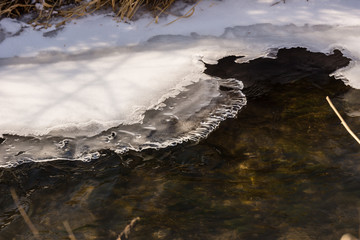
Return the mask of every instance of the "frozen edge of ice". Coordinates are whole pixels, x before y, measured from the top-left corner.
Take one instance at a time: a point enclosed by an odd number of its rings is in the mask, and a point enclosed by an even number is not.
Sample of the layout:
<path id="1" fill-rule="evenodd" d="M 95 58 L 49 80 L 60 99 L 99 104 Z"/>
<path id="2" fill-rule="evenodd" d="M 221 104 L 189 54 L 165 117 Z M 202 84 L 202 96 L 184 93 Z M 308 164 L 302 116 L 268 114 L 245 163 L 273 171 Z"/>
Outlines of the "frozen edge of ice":
<path id="1" fill-rule="evenodd" d="M 191 141 L 196 142 L 207 137 L 208 135 L 218 127 L 221 122 L 228 118 L 234 118 L 242 107 L 246 105 L 246 96 L 240 91 L 243 87 L 242 82 L 236 79 L 224 79 L 216 78 L 218 85 L 230 89 L 223 98 L 231 98 L 229 99 L 224 99 L 224 103 L 218 104 L 214 110 L 212 110 L 210 115 L 204 119 L 196 129 L 183 134 L 176 138 L 171 138 L 161 142 L 157 141 L 149 142 L 135 146 L 130 145 L 125 147 L 121 146 L 115 147 L 114 146 L 97 149 L 92 149 L 88 152 L 79 153 L 75 158 L 58 157 L 38 159 L 36 157 L 28 156 L 20 156 L 7 162 L 0 164 L 0 168 L 10 168 L 18 166 L 25 163 L 38 162 L 44 162 L 62 160 L 87 162 L 101 158 L 100 150 L 107 149 L 111 150 L 119 154 L 123 154 L 129 151 L 142 151 L 148 149 L 161 149 L 174 146 L 180 144 Z M 72 140 L 76 141 L 76 139 L 69 139 L 63 138 L 63 140 L 59 142 L 60 148 L 66 148 L 66 145 L 71 144 Z M 7 137 L 14 138 L 11 142 L 16 142 L 17 135 L 14 135 L 5 136 L 5 141 L 0 144 L 5 144 L 7 140 Z M 37 141 L 41 141 L 40 138 L 33 137 L 29 140 Z M 31 142 L 27 143 L 31 146 Z M 11 143 L 8 147 L 12 147 Z"/>

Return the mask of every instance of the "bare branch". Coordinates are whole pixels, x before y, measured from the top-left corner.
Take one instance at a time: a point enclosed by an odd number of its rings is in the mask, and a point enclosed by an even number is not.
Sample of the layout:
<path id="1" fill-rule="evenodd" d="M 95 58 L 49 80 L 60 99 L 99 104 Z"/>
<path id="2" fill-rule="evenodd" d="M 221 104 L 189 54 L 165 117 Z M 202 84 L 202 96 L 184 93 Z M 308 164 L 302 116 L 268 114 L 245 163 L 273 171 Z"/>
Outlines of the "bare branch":
<path id="1" fill-rule="evenodd" d="M 353 138 L 360 144 L 360 140 L 359 139 L 353 132 L 344 120 L 333 104 L 329 97 L 327 95 L 326 99 L 333 110 L 341 121 L 341 123 Z"/>
<path id="2" fill-rule="evenodd" d="M 72 231 L 72 230 L 68 222 L 69 221 L 64 221 L 63 224 L 67 232 L 70 239 L 71 240 L 76 240 L 76 238 Z"/>
<path id="3" fill-rule="evenodd" d="M 40 239 L 38 230 L 36 228 L 31 221 L 27 214 L 23 208 L 20 204 L 19 199 L 14 189 L 12 188 L 10 189 L 11 195 L 19 211 L 25 222 L 28 226 L 36 239 Z"/>
<path id="4" fill-rule="evenodd" d="M 140 217 L 138 217 L 134 218 L 130 223 L 130 224 L 127 225 L 118 237 L 117 240 L 128 240 L 129 238 L 130 233 L 133 228 L 134 228 L 136 224 L 140 219 Z"/>

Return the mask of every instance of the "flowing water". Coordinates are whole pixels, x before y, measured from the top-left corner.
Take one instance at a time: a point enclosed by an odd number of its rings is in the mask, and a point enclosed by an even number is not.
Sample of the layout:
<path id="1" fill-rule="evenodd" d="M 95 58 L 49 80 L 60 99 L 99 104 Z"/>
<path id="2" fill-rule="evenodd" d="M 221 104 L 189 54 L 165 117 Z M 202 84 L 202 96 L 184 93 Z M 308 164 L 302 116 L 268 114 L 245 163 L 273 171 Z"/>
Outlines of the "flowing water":
<path id="1" fill-rule="evenodd" d="M 239 57 L 231 56 L 223 59 L 216 65 L 207 64 L 206 73 L 216 77 L 241 79 L 245 84 L 244 92 L 247 97 L 247 105 L 238 113 L 237 118 L 224 120 L 217 129 L 200 142 L 191 141 L 162 149 L 146 149 L 140 152 L 131 150 L 121 154 L 106 149 L 99 151 L 99 158 L 90 162 L 72 161 L 59 161 L 27 163 L 11 168 L 0 168 L 0 239 L 35 239 L 21 216 L 10 194 L 11 187 L 19 194 L 21 204 L 40 233 L 40 239 L 69 239 L 64 226 L 66 220 L 77 239 L 115 239 L 134 218 L 141 218 L 130 231 L 129 239 L 326 239 L 340 239 L 345 232 L 358 236 L 360 208 L 360 147 L 341 125 L 326 101 L 326 95 L 331 98 L 355 133 L 359 133 L 360 121 L 358 111 L 360 103 L 360 92 L 347 86 L 342 81 L 328 76 L 331 72 L 348 64 L 349 60 L 336 51 L 329 56 L 308 52 L 304 49 L 281 49 L 277 59 L 263 58 L 241 64 L 233 62 Z M 223 85 L 222 91 L 232 90 Z"/>

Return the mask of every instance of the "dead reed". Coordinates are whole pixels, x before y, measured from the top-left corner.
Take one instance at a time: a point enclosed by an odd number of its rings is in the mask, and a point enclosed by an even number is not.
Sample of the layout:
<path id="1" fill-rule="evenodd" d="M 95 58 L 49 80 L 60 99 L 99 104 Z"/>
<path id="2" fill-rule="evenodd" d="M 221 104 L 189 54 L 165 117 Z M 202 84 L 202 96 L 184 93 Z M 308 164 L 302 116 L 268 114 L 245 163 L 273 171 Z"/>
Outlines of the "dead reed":
<path id="1" fill-rule="evenodd" d="M 12 188 L 10 189 L 11 195 L 19 211 L 25 222 L 33 234 L 35 239 L 40 239 L 39 235 L 39 231 L 37 229 L 31 221 L 29 217 L 20 203 L 19 199 L 14 189 Z"/>
<path id="2" fill-rule="evenodd" d="M 119 235 L 117 239 L 118 240 L 128 240 L 129 238 L 129 236 L 131 232 L 134 228 L 138 221 L 140 221 L 140 217 L 137 217 L 133 219 L 132 220 L 124 229 Z"/>
<path id="3" fill-rule="evenodd" d="M 32 222 L 24 209 L 20 203 L 19 198 L 16 192 L 12 187 L 10 191 L 12 197 L 15 203 L 15 204 L 24 220 L 27 225 L 33 234 L 34 238 L 39 240 L 41 239 L 39 233 L 39 232 Z M 134 228 L 136 224 L 140 221 L 140 217 L 135 217 L 137 218 L 132 219 L 130 223 L 129 224 L 125 226 L 124 230 L 121 232 L 117 238 L 117 240 L 128 240 L 131 232 Z M 68 234 L 68 238 L 71 240 L 76 240 L 76 238 L 74 234 L 68 221 L 64 221 L 63 224 L 65 229 Z"/>
<path id="4" fill-rule="evenodd" d="M 328 102 L 330 106 L 336 114 L 340 120 L 341 122 L 341 123 L 351 136 L 360 144 L 360 140 L 354 133 L 347 124 L 335 107 L 329 97 L 327 95 L 326 99 Z"/>
<path id="5" fill-rule="evenodd" d="M 67 222 L 69 221 L 64 221 L 63 224 L 68 234 L 70 240 L 76 240 L 76 238 L 72 231 L 72 230 L 69 223 Z"/>
<path id="6" fill-rule="evenodd" d="M 60 16 L 63 20 L 57 23 L 57 25 L 64 24 L 69 21 L 76 18 L 81 17 L 99 10 L 111 9 L 120 20 L 132 19 L 139 9 L 144 9 L 152 13 L 156 17 L 166 12 L 169 8 L 172 5 L 177 1 L 181 1 L 187 3 L 194 3 L 198 0 L 0 0 L 0 17 L 10 17 L 15 18 L 23 16 L 24 14 L 31 13 L 33 14 L 32 23 L 36 25 L 43 25 L 46 27 L 50 25 L 50 20 Z"/>

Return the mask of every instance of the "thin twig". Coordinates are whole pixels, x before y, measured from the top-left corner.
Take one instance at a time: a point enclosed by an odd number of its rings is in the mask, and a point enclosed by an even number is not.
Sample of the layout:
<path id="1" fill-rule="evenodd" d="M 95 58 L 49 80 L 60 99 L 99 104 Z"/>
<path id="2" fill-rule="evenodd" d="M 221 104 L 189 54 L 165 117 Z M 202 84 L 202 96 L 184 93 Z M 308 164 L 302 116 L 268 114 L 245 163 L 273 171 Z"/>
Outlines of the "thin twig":
<path id="1" fill-rule="evenodd" d="M 169 23 L 166 24 L 166 26 L 167 26 L 179 20 L 180 19 L 184 18 L 188 18 L 192 16 L 194 14 L 196 6 L 203 0 L 197 0 L 196 4 L 191 8 L 188 12 L 174 20 Z"/>
<path id="2" fill-rule="evenodd" d="M 360 140 L 353 132 L 349 127 L 340 114 L 337 110 L 328 96 L 327 95 L 326 99 L 333 110 L 341 121 L 341 123 L 353 138 L 360 144 Z"/>
<path id="3" fill-rule="evenodd" d="M 10 189 L 11 195 L 17 207 L 25 222 L 28 226 L 36 239 L 40 239 L 38 230 L 36 228 L 31 221 L 27 214 L 23 208 L 20 204 L 19 199 L 14 189 L 12 188 Z"/>
<path id="4" fill-rule="evenodd" d="M 72 231 L 72 230 L 68 222 L 69 221 L 64 221 L 63 224 L 67 232 L 70 239 L 71 240 L 76 240 L 76 238 Z"/>
<path id="5" fill-rule="evenodd" d="M 140 219 L 140 217 L 137 217 L 133 219 L 130 223 L 131 224 L 128 224 L 120 234 L 117 239 L 118 240 L 128 240 L 129 238 L 130 233 L 133 228 L 134 228 L 136 224 Z"/>

